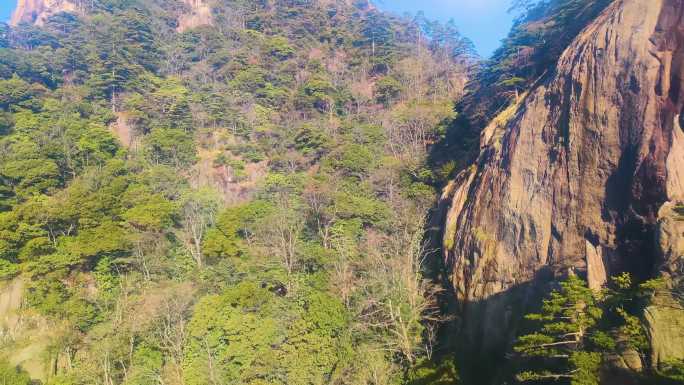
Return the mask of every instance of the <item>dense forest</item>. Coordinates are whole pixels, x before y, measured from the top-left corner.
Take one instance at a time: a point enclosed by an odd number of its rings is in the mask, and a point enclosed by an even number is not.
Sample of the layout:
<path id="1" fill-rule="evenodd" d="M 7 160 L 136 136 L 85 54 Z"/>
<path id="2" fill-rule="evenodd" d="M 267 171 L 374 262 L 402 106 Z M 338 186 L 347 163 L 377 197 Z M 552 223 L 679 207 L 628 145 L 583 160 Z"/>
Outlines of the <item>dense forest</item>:
<path id="1" fill-rule="evenodd" d="M 456 335 L 460 324 L 435 229 L 440 189 L 475 160 L 484 123 L 521 99 L 526 90 L 542 79 L 571 41 L 610 1 L 587 0 L 517 1 L 513 9 L 520 15 L 508 38 L 489 62 L 478 58 L 470 41 L 459 33 L 456 24 L 430 21 L 421 14 L 401 17 L 382 12 L 366 0 L 212 0 L 210 15 L 199 22 L 182 18 L 198 3 L 169 0 L 93 0 L 79 3 L 79 12 L 58 12 L 37 23 L 0 26 L 0 384 L 103 385 L 333 384 L 366 385 L 474 384 L 493 375 L 485 366 L 470 363 Z M 506 352 L 502 383 L 598 384 L 608 361 L 626 351 L 646 358 L 650 349 L 640 315 L 655 295 L 672 289 L 661 280 L 617 274 L 603 292 L 596 292 L 571 271 L 527 317 L 525 327 Z M 684 363 L 674 362 L 624 377 L 650 384 L 684 384 Z"/>
<path id="2" fill-rule="evenodd" d="M 426 252 L 422 239 L 424 219 L 436 193 L 431 185 L 450 170 L 435 174 L 427 165 L 427 147 L 442 136 L 454 116 L 453 103 L 461 94 L 472 53 L 471 44 L 451 25 L 385 15 L 367 3 L 279 1 L 274 4 L 238 0 L 217 2 L 211 23 L 180 32 L 175 1 L 93 1 L 82 16 L 59 12 L 39 27 L 26 23 L 1 31 L 0 80 L 0 276 L 25 292 L 23 314 L 3 336 L 2 352 L 10 365 L 21 364 L 31 375 L 51 384 L 385 384 L 416 376 L 409 369 L 433 357 L 436 328 L 441 319 L 435 299 L 440 289 L 421 274 Z M 446 379 L 455 376 L 449 366 L 441 372 Z M 20 374 L 11 384 L 27 383 Z"/>

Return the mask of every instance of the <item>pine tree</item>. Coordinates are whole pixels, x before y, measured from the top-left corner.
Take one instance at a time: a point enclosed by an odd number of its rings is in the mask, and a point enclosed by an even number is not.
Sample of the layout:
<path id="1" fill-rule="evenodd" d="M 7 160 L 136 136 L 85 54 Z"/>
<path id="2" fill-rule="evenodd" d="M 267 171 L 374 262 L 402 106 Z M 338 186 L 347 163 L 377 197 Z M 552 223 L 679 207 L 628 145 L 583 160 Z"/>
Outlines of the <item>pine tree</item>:
<path id="1" fill-rule="evenodd" d="M 589 347 L 593 329 L 601 317 L 602 312 L 591 289 L 589 289 L 584 281 L 572 273 L 566 281 L 562 282 L 560 290 L 552 292 L 548 299 L 544 300 L 540 313 L 528 314 L 525 319 L 538 322 L 540 326 L 537 330 L 518 339 L 514 349 L 530 369 L 518 374 L 517 379 L 522 382 L 534 381 L 559 383 L 559 381 L 575 385 L 591 385 L 598 384 L 598 371 L 601 359 L 600 353 L 590 351 Z"/>
<path id="2" fill-rule="evenodd" d="M 4 23 L 0 23 L 0 48 L 5 48 L 9 47 L 10 29 L 8 25 Z"/>

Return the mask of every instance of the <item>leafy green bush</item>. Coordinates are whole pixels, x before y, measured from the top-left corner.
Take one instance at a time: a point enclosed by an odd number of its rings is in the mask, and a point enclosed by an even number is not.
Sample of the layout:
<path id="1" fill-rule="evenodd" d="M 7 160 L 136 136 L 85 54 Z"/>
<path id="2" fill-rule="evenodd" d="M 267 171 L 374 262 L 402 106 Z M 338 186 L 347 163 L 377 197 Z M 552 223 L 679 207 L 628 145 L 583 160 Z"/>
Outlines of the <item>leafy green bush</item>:
<path id="1" fill-rule="evenodd" d="M 460 381 L 453 357 L 445 357 L 438 362 L 426 359 L 422 359 L 411 367 L 405 381 L 405 385 L 457 385 Z"/>
<path id="2" fill-rule="evenodd" d="M 262 285 L 245 282 L 219 295 L 203 298 L 195 309 L 194 316 L 188 327 L 189 339 L 184 360 L 184 377 L 187 384 L 206 384 L 212 377 L 220 381 L 250 383 L 260 378 L 276 384 L 299 383 L 315 383 L 324 379 L 329 369 L 337 360 L 335 336 L 339 333 L 345 322 L 343 306 L 331 297 L 317 293 L 305 300 L 303 316 L 297 316 L 297 310 L 288 306 L 282 299 Z"/>
<path id="3" fill-rule="evenodd" d="M 320 74 L 315 74 L 307 80 L 299 91 L 298 100 L 299 105 L 304 108 L 314 108 L 322 112 L 330 110 L 334 103 L 334 98 L 335 88 L 331 82 L 324 76 Z"/>
<path id="4" fill-rule="evenodd" d="M 145 139 L 147 147 L 146 148 L 146 153 L 152 163 L 166 165 L 177 167 L 183 167 L 193 163 L 196 158 L 195 142 L 191 134 L 179 129 L 156 129 L 149 135 Z"/>
<path id="5" fill-rule="evenodd" d="M 267 55 L 272 56 L 280 60 L 285 60 L 292 57 L 295 53 L 295 49 L 291 46 L 287 38 L 280 36 L 275 36 L 268 38 L 265 44 L 265 50 Z"/>
<path id="6" fill-rule="evenodd" d="M 8 363 L 4 361 L 0 361 L 0 382 L 4 385 L 31 385 L 32 383 L 29 374 L 17 367 L 12 366 Z"/>
<path id="7" fill-rule="evenodd" d="M 658 384 L 668 385 L 672 385 L 684 383 L 684 360 L 677 360 L 664 363 L 660 365 L 656 372 L 658 377 L 656 380 Z"/>
<path id="8" fill-rule="evenodd" d="M 20 270 L 20 265 L 16 264 L 0 258 L 0 281 L 8 280 L 19 274 Z"/>
<path id="9" fill-rule="evenodd" d="M 403 88 L 400 82 L 395 78 L 391 76 L 385 76 L 376 82 L 374 91 L 376 100 L 380 103 L 384 104 L 388 104 L 397 99 L 401 93 Z"/>

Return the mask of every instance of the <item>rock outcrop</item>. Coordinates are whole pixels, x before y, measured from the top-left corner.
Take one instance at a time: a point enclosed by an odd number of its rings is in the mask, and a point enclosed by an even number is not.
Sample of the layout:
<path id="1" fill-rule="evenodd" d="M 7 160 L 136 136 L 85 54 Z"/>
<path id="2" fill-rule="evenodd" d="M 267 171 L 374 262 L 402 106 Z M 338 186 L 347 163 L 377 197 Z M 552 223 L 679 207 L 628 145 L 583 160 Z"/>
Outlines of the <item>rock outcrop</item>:
<path id="1" fill-rule="evenodd" d="M 11 18 L 10 24 L 15 26 L 23 22 L 41 25 L 51 16 L 61 12 L 66 12 L 77 13 L 81 11 L 80 1 L 76 0 L 18 0 L 17 6 Z"/>
<path id="2" fill-rule="evenodd" d="M 0 342 L 6 343 L 6 341 L 14 338 L 15 331 L 19 323 L 20 318 L 18 313 L 21 306 L 23 290 L 24 285 L 22 279 L 15 279 L 6 283 L 0 283 Z"/>
<path id="3" fill-rule="evenodd" d="M 11 18 L 10 24 L 15 26 L 21 23 L 30 23 L 41 25 L 51 16 L 63 12 L 75 13 L 82 14 L 86 13 L 87 7 L 89 3 L 83 0 L 18 0 L 17 6 Z M 171 1 L 167 4 L 173 12 L 177 13 L 177 31 L 181 32 L 204 25 L 209 25 L 213 24 L 213 17 L 211 8 L 208 3 L 208 0 L 178 0 Z"/>
<path id="4" fill-rule="evenodd" d="M 684 206 L 682 201 L 678 200 L 665 203 L 659 212 L 657 232 L 658 260 L 659 272 L 666 286 L 655 293 L 650 305 L 645 310 L 644 318 L 648 335 L 651 342 L 651 362 L 655 365 L 660 365 L 675 358 L 680 359 L 684 358 L 684 299 L 681 295 L 684 291 L 684 237 Z M 673 143 L 678 143 L 680 139 L 684 137 L 681 127 L 677 127 L 674 134 Z M 682 151 L 683 146 L 677 149 L 675 146 L 668 157 L 668 164 L 673 165 L 672 158 L 682 153 L 673 150 Z"/>
<path id="5" fill-rule="evenodd" d="M 47 375 L 52 364 L 49 351 L 53 335 L 58 328 L 50 324 L 42 317 L 35 314 L 27 314 L 22 310 L 25 282 L 24 278 L 18 277 L 6 282 L 0 282 L 0 359 L 6 359 L 10 364 L 20 366 L 30 374 L 32 378 L 43 381 L 47 381 Z"/>
<path id="6" fill-rule="evenodd" d="M 515 312 L 529 300 L 544 281 L 571 268 L 586 274 L 592 287 L 599 288 L 611 273 L 629 271 L 643 277 L 653 274 L 656 269 L 671 270 L 682 258 L 682 242 L 670 239 L 670 251 L 658 252 L 656 246 L 661 206 L 684 198 L 684 134 L 680 125 L 684 100 L 684 2 L 680 0 L 617 0 L 579 34 L 562 55 L 554 71 L 491 123 L 482 133 L 480 155 L 475 166 L 465 171 L 446 189 L 442 199 L 449 203 L 444 233 L 444 257 L 451 272 L 454 289 L 463 307 L 465 333 L 486 350 L 506 339 L 516 319 Z"/>
<path id="7" fill-rule="evenodd" d="M 211 9 L 206 0 L 181 0 L 186 6 L 187 4 L 188 9 L 182 12 L 178 19 L 178 25 L 177 30 L 181 32 L 204 25 L 211 25 L 213 22 L 213 18 Z"/>

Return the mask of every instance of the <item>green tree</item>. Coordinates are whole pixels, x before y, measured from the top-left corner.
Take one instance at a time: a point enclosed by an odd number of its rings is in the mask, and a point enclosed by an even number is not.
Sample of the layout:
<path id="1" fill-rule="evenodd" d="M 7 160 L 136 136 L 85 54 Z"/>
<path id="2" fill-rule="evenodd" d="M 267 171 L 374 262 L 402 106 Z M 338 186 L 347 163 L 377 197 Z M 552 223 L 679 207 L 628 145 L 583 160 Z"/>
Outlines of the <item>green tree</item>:
<path id="1" fill-rule="evenodd" d="M 455 385 L 459 383 L 459 379 L 458 372 L 454 363 L 454 357 L 445 357 L 439 362 L 435 362 L 424 358 L 418 361 L 409 371 L 406 380 L 406 385 Z"/>
<path id="2" fill-rule="evenodd" d="M 684 383 L 684 360 L 674 360 L 669 362 L 663 363 L 656 371 L 656 376 L 655 380 L 657 385 L 673 385 L 680 384 Z"/>
<path id="3" fill-rule="evenodd" d="M 385 72 L 388 68 L 389 63 L 395 47 L 395 39 L 393 26 L 386 17 L 379 12 L 375 11 L 370 11 L 364 21 L 361 32 L 363 36 L 361 43 L 370 49 L 370 55 L 372 62 L 375 66 L 376 71 Z"/>
<path id="4" fill-rule="evenodd" d="M 182 168 L 194 162 L 196 155 L 195 143 L 191 134 L 181 129 L 165 128 L 160 128 L 152 131 L 152 133 L 145 138 L 146 150 L 147 155 L 154 164 L 159 164 L 173 166 L 177 168 Z"/>
<path id="5" fill-rule="evenodd" d="M 324 76 L 320 74 L 315 74 L 305 82 L 299 93 L 299 101 L 303 108 L 315 108 L 322 112 L 329 112 L 333 110 L 334 100 L 333 93 L 336 91 L 334 85 Z"/>
<path id="6" fill-rule="evenodd" d="M 403 88 L 400 82 L 395 78 L 391 76 L 385 76 L 376 82 L 375 87 L 375 97 L 378 102 L 386 105 L 390 104 L 398 98 Z"/>
<path id="7" fill-rule="evenodd" d="M 342 334 L 348 321 L 344 308 L 340 302 L 327 294 L 313 293 L 300 298 L 301 305 L 294 305 L 261 285 L 251 282 L 243 282 L 219 295 L 205 297 L 196 306 L 192 320 L 188 326 L 189 334 L 184 361 L 184 380 L 189 385 L 220 383 L 269 384 L 312 384 L 323 383 L 332 376 L 345 351 L 341 346 Z"/>
<path id="8" fill-rule="evenodd" d="M 0 80 L 0 108 L 7 110 L 11 108 L 14 110 L 21 108 L 28 108 L 34 110 L 39 110 L 39 101 L 38 97 L 47 90 L 38 85 L 32 85 L 16 75 L 16 72 L 9 80 Z"/>
<path id="9" fill-rule="evenodd" d="M 188 192 L 183 198 L 181 208 L 180 207 L 181 226 L 177 233 L 179 238 L 186 249 L 194 259 L 198 267 L 202 268 L 204 264 L 204 251 L 203 249 L 204 241 L 207 231 L 215 222 L 219 204 L 219 198 L 210 190 L 205 189 Z"/>
<path id="10" fill-rule="evenodd" d="M 539 327 L 532 333 L 519 337 L 514 348 L 529 369 L 518 374 L 517 379 L 522 382 L 537 381 L 544 383 L 560 381 L 574 385 L 598 385 L 598 371 L 601 361 L 601 353 L 590 351 L 592 334 L 602 315 L 602 311 L 597 302 L 593 291 L 587 287 L 585 281 L 570 272 L 569 278 L 560 284 L 560 290 L 554 291 L 543 302 L 540 313 L 527 314 L 526 319 L 538 323 Z"/>
<path id="11" fill-rule="evenodd" d="M 247 204 L 231 207 L 226 209 L 217 216 L 214 226 L 207 231 L 203 243 L 204 252 L 207 258 L 214 260 L 242 256 L 248 249 L 246 244 L 253 241 L 256 223 L 262 220 L 273 210 L 273 205 L 265 201 L 254 201 Z"/>
<path id="12" fill-rule="evenodd" d="M 285 60 L 293 56 L 295 52 L 295 50 L 289 43 L 288 39 L 284 37 L 280 36 L 275 36 L 268 39 L 265 45 L 266 54 L 274 57 L 280 60 Z"/>
<path id="13" fill-rule="evenodd" d="M 0 48 L 7 48 L 9 45 L 9 40 L 10 26 L 5 23 L 0 23 Z"/>

